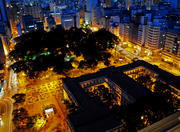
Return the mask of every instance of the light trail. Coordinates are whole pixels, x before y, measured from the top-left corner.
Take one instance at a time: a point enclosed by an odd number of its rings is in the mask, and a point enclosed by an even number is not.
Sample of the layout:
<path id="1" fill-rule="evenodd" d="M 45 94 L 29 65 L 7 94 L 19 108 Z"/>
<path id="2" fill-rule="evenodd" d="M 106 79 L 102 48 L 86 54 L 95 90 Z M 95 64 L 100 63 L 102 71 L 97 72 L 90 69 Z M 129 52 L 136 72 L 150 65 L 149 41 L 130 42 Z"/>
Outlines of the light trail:
<path id="1" fill-rule="evenodd" d="M 7 44 L 5 44 L 4 40 L 2 43 L 5 56 L 7 56 L 9 53 Z"/>

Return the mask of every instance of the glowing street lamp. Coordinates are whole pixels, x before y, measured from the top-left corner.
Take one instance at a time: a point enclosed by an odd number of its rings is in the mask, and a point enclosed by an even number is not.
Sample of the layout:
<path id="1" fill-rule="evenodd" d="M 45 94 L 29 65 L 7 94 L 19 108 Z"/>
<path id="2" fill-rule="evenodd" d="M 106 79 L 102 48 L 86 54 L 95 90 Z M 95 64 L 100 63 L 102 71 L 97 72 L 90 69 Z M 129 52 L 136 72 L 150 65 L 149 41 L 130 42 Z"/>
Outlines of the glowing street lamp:
<path id="1" fill-rule="evenodd" d="M 144 118 L 144 116 L 141 116 L 141 120 L 145 119 Z"/>
<path id="2" fill-rule="evenodd" d="M 98 28 L 96 27 L 90 27 L 90 29 L 94 32 L 98 31 Z"/>

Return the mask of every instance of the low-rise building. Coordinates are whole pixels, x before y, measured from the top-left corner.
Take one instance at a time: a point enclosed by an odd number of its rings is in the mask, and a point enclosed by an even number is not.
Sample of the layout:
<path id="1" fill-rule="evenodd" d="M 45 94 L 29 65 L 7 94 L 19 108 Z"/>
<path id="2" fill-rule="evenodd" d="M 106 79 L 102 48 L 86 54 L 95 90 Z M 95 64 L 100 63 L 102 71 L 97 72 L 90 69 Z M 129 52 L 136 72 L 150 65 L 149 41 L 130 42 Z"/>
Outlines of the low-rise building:
<path id="1" fill-rule="evenodd" d="M 112 93 L 118 98 L 111 104 L 122 105 L 126 105 L 131 104 L 142 99 L 146 96 L 150 95 L 151 91 L 135 81 L 134 79 L 139 75 L 144 74 L 148 74 L 153 78 L 167 84 L 171 87 L 171 91 L 175 94 L 180 97 L 180 89 L 179 78 L 161 69 L 156 66 L 141 60 L 139 60 L 129 64 L 118 67 L 110 67 L 102 69 L 95 73 L 89 74 L 74 78 L 67 78 L 63 79 L 63 93 L 62 97 L 67 100 L 74 104 L 79 109 L 71 113 L 65 113 L 65 116 L 67 116 L 67 120 L 69 127 L 71 131 L 84 132 L 90 132 L 94 131 L 103 132 L 109 132 L 120 131 L 123 129 L 123 125 L 116 121 L 116 120 L 110 111 L 110 107 L 106 103 L 101 100 L 102 97 L 94 96 L 90 96 L 92 95 L 91 91 L 97 86 L 102 85 L 106 85 L 108 89 L 112 91 Z"/>
<path id="2" fill-rule="evenodd" d="M 109 108 L 99 99 L 101 98 L 92 98 L 89 94 L 88 92 L 91 91 L 92 87 L 100 85 L 105 83 L 107 84 L 109 89 L 111 89 L 118 99 L 117 98 L 118 103 L 114 102 L 115 103 L 119 105 L 125 105 L 133 103 L 141 99 L 151 93 L 150 92 L 150 91 L 139 84 L 123 72 L 125 67 L 120 68 L 122 67 L 117 68 L 113 67 L 108 67 L 110 68 L 101 69 L 99 72 L 91 74 L 84 75 L 76 78 L 67 78 L 63 79 L 64 98 L 67 98 L 73 102 L 79 109 L 78 111 L 67 115 L 68 117 L 69 127 L 70 127 L 72 131 L 83 132 L 90 132 L 94 131 L 103 132 L 105 131 L 110 132 L 117 131 L 121 131 L 122 127 L 122 125 L 118 123 L 111 113 L 110 114 Z M 131 65 L 127 65 L 126 68 L 130 68 Z"/>

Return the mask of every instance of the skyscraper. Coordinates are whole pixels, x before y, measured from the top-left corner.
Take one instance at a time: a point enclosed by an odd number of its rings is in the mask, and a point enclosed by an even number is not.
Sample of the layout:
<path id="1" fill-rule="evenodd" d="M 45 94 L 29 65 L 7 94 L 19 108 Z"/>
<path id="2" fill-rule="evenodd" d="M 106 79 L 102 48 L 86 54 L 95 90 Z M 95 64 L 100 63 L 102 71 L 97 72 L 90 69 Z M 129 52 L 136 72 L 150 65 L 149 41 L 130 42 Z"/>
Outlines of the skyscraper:
<path id="1" fill-rule="evenodd" d="M 160 1 L 163 1 L 161 0 L 151 0 L 153 5 L 158 5 Z"/>
<path id="2" fill-rule="evenodd" d="M 160 1 L 163 1 L 161 0 L 131 0 L 131 4 L 134 5 L 143 5 L 141 6 L 146 5 L 147 6 L 158 5 Z M 130 0 L 125 0 L 128 1 Z"/>
<path id="3" fill-rule="evenodd" d="M 150 24 L 147 28 L 146 40 L 146 44 L 145 45 L 152 50 L 157 49 L 158 49 L 159 45 L 160 33 L 160 26 L 158 25 Z"/>
<path id="4" fill-rule="evenodd" d="M 4 62 L 4 56 L 5 58 L 4 54 L 3 47 L 1 39 L 0 40 L 0 64 L 3 64 Z"/>
<path id="5" fill-rule="evenodd" d="M 6 9 L 5 0 L 0 0 L 0 50 L 1 54 L 0 52 L 1 63 L 5 62 L 4 61 L 5 56 L 4 55 L 3 47 L 4 45 L 7 49 L 7 45 L 9 41 L 8 41 L 10 38 L 11 34 L 10 29 L 10 25 L 9 23 Z"/>
<path id="6" fill-rule="evenodd" d="M 104 0 L 103 7 L 108 8 L 112 7 L 113 3 L 113 0 Z"/>
<path id="7" fill-rule="evenodd" d="M 128 8 L 129 10 L 129 6 L 130 7 L 132 3 L 131 4 L 131 0 L 125 0 L 127 10 Z"/>
<path id="8" fill-rule="evenodd" d="M 177 8 L 179 8 L 180 10 L 180 0 L 178 0 L 177 4 Z"/>
<path id="9" fill-rule="evenodd" d="M 180 8 L 180 0 L 169 0 L 170 3 L 173 8 Z"/>
<path id="10" fill-rule="evenodd" d="M 87 24 L 91 24 L 92 20 L 92 15 L 91 17 L 93 8 L 94 7 L 97 5 L 98 1 L 96 0 L 87 0 L 86 2 L 86 6 L 85 19 L 85 23 Z"/>
<path id="11" fill-rule="evenodd" d="M 8 29 L 10 29 L 10 26 L 7 13 L 5 2 L 5 0 L 0 0 L 0 25 L 1 29 L 0 30 L 0 34 L 4 34 L 8 35 L 7 32 L 8 34 Z"/>
<path id="12" fill-rule="evenodd" d="M 0 5 L 1 15 L 0 13 L 1 17 L 0 15 L 0 20 L 6 23 L 8 23 L 7 12 L 6 11 L 5 0 L 0 0 Z"/>

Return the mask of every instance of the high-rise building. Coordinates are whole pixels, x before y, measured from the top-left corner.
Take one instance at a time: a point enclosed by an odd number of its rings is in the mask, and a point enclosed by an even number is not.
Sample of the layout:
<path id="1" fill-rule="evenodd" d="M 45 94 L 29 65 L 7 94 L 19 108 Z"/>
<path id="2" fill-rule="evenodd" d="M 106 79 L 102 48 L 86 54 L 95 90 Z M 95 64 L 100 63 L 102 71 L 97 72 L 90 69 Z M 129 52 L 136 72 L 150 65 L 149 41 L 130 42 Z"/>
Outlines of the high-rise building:
<path id="1" fill-rule="evenodd" d="M 5 61 L 5 56 L 3 55 L 7 54 L 7 50 L 5 51 L 4 52 L 4 48 L 8 49 L 8 45 L 10 37 L 11 37 L 10 26 L 8 17 L 5 3 L 5 0 L 0 0 L 0 50 L 1 54 L 0 52 L 1 63 L 4 63 Z"/>
<path id="2" fill-rule="evenodd" d="M 0 0 L 0 28 L 1 26 L 0 33 L 2 35 L 8 35 L 6 36 L 10 37 L 10 26 L 8 17 L 5 3 L 5 0 Z"/>
<path id="3" fill-rule="evenodd" d="M 98 6 L 96 7 L 94 7 L 92 11 L 91 18 L 92 16 L 92 26 L 100 27 L 103 26 L 99 24 L 101 23 L 99 22 L 103 15 L 103 11 L 102 7 Z"/>
<path id="4" fill-rule="evenodd" d="M 51 15 L 47 16 L 49 17 L 45 17 L 45 19 L 44 26 L 46 31 L 49 31 L 55 28 L 56 27 L 56 23 L 54 17 Z"/>
<path id="5" fill-rule="evenodd" d="M 27 33 L 33 31 L 35 27 L 35 21 L 32 16 L 27 15 L 22 17 L 22 21 L 24 33 Z"/>
<path id="6" fill-rule="evenodd" d="M 39 19 L 41 18 L 41 11 L 39 7 L 37 6 L 39 5 L 34 5 L 30 6 L 25 6 L 24 11 L 25 15 L 30 15 L 34 18 Z"/>
<path id="7" fill-rule="evenodd" d="M 130 27 L 129 23 L 120 23 L 119 26 L 119 35 L 122 41 L 128 41 L 129 39 L 129 35 Z"/>
<path id="8" fill-rule="evenodd" d="M 180 7 L 180 0 L 178 0 L 177 5 L 178 10 Z"/>
<path id="9" fill-rule="evenodd" d="M 129 41 L 133 43 L 137 44 L 138 36 L 138 25 L 133 23 L 130 23 L 130 28 L 129 37 Z"/>
<path id="10" fill-rule="evenodd" d="M 4 52 L 2 42 L 0 39 L 0 64 L 3 64 L 5 60 Z"/>
<path id="11" fill-rule="evenodd" d="M 111 16 L 110 19 L 110 30 L 108 30 L 117 36 L 119 36 L 119 28 L 120 18 L 117 14 L 117 16 Z"/>
<path id="12" fill-rule="evenodd" d="M 18 36 L 16 25 L 20 23 L 21 23 L 21 17 L 22 11 L 21 13 L 21 8 L 18 4 L 14 3 L 8 3 L 7 5 L 7 9 L 10 23 L 12 36 L 14 38 Z"/>
<path id="13" fill-rule="evenodd" d="M 173 48 L 173 50 L 175 50 L 176 55 L 179 57 L 180 57 L 180 35 L 179 35 L 176 40 L 175 44 Z M 174 52 L 175 51 L 173 51 L 173 52 Z"/>
<path id="14" fill-rule="evenodd" d="M 126 8 L 129 9 L 131 5 L 132 5 L 131 0 L 125 0 Z"/>
<path id="15" fill-rule="evenodd" d="M 161 2 L 163 0 L 151 0 L 153 5 L 158 5 L 160 1 Z"/>
<path id="16" fill-rule="evenodd" d="M 141 45 L 144 45 L 145 44 L 146 34 L 147 29 L 147 25 L 139 25 L 138 30 L 138 38 L 137 43 Z"/>
<path id="17" fill-rule="evenodd" d="M 87 0 L 85 6 L 85 23 L 87 24 L 91 24 L 92 22 L 92 12 L 93 8 L 97 5 L 98 1 L 96 0 Z"/>
<path id="18" fill-rule="evenodd" d="M 146 38 L 146 42 L 145 46 L 146 46 L 151 49 L 154 50 L 154 49 L 158 49 L 159 48 L 159 44 L 160 32 L 160 26 L 151 24 L 149 24 L 147 30 Z"/>
<path id="19" fill-rule="evenodd" d="M 61 17 L 61 22 L 62 26 L 66 29 L 70 29 L 72 27 L 80 27 L 80 18 L 78 13 L 74 11 L 72 11 L 66 10 L 68 11 L 62 12 Z"/>
<path id="20" fill-rule="evenodd" d="M 180 8 L 180 0 L 171 0 L 169 1 L 172 7 L 175 8 Z"/>
<path id="21" fill-rule="evenodd" d="M 5 0 L 0 0 L 0 4 L 1 16 L 1 20 L 6 23 L 8 23 L 8 18 L 6 9 Z"/>
<path id="22" fill-rule="evenodd" d="M 144 5 L 149 6 L 156 5 L 160 4 L 158 3 L 162 1 L 163 0 L 131 0 L 131 4 L 134 5 L 139 5 L 143 6 Z M 129 0 L 127 0 L 127 1 L 128 1 Z"/>
<path id="23" fill-rule="evenodd" d="M 104 0 L 103 5 L 104 8 L 111 8 L 113 4 L 113 0 Z"/>
<path id="24" fill-rule="evenodd" d="M 175 55 L 180 56 L 180 36 L 179 38 L 180 34 L 180 33 L 175 30 L 170 30 L 166 33 L 166 37 L 164 51 L 165 51 L 169 53 L 171 53 Z"/>
<path id="25" fill-rule="evenodd" d="M 60 13 L 51 13 L 51 14 L 55 21 L 56 25 L 60 25 L 61 23 L 61 18 Z"/>
<path id="26" fill-rule="evenodd" d="M 16 27 L 16 29 L 19 37 L 20 36 L 22 35 L 22 31 L 21 24 L 17 24 Z"/>

